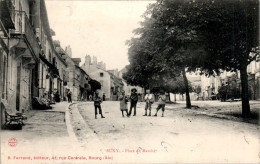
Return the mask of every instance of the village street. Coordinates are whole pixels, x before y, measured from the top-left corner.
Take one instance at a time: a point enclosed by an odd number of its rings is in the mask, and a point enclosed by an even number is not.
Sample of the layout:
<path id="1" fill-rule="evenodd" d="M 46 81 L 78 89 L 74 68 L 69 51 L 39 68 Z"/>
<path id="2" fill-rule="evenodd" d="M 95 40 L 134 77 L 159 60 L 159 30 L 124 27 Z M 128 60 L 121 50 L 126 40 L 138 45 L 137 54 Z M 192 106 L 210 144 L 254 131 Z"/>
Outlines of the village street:
<path id="1" fill-rule="evenodd" d="M 133 117 L 122 117 L 118 101 L 104 101 L 102 105 L 105 118 L 101 119 L 99 114 L 97 119 L 94 118 L 94 113 L 93 102 L 76 102 L 72 104 L 65 102 L 55 104 L 53 109 L 47 110 L 33 110 L 29 111 L 27 120 L 21 130 L 2 130 L 1 136 L 2 161 L 6 163 L 96 163 L 120 163 L 124 162 L 129 163 L 146 161 L 149 163 L 172 162 L 228 162 L 232 163 L 237 162 L 260 162 L 259 137 L 259 125 L 245 122 L 228 117 L 225 119 L 212 116 L 213 110 L 217 111 L 222 110 L 231 110 L 238 106 L 242 102 L 223 103 L 218 101 L 208 102 L 192 102 L 202 108 L 189 110 L 184 108 L 185 104 L 181 102 L 177 104 L 167 104 L 165 113 L 165 117 L 161 117 L 161 110 L 158 114 L 158 117 L 144 117 L 144 103 L 142 102 L 137 104 L 137 116 Z M 17 142 L 15 146 L 10 146 L 9 139 L 14 137 Z M 250 102 L 253 109 L 259 106 L 259 102 Z M 155 103 L 152 110 L 153 116 L 157 104 Z"/>
<path id="2" fill-rule="evenodd" d="M 153 0 L 137 1 L 133 0 L 121 1 L 78 1 L 68 0 L 64 1 L 38 0 L 0 0 L 0 132 L 0 164 L 18 164 L 125 163 L 260 163 L 260 57 L 259 32 L 259 0 L 246 1 L 214 0 L 205 1 Z M 128 115 L 130 103 L 137 104 L 137 114 Z M 96 115 L 95 108 L 100 108 L 100 104 L 103 112 Z M 161 109 L 157 115 L 156 108 L 165 107 L 164 116 Z M 121 109 L 126 111 L 122 117 Z M 151 113 L 144 110 L 150 108 Z"/>
<path id="3" fill-rule="evenodd" d="M 223 119 L 216 118 L 205 115 L 200 111 L 184 109 L 184 104 L 168 104 L 165 113 L 165 117 L 161 117 L 161 110 L 158 114 L 158 117 L 141 116 L 144 114 L 144 103 L 138 103 L 137 108 L 137 116 L 133 117 L 122 117 L 119 107 L 119 102 L 104 102 L 102 105 L 105 118 L 101 119 L 99 115 L 98 119 L 94 119 L 94 110 L 93 103 L 82 103 L 77 105 L 79 112 L 83 119 L 87 127 L 88 134 L 84 131 L 84 127 L 79 127 L 79 123 L 72 123 L 80 142 L 88 152 L 96 151 L 113 156 L 114 161 L 127 162 L 142 162 L 144 159 L 148 162 L 214 162 L 260 162 L 260 157 L 259 126 L 252 124 Z M 230 110 L 242 102 L 226 103 L 222 103 L 218 101 L 210 107 L 208 102 L 201 103 L 196 105 L 203 106 L 207 106 L 209 111 L 215 108 L 219 110 L 218 105 L 222 104 L 221 110 Z M 153 104 L 152 115 L 153 115 L 157 104 Z M 72 114 L 77 115 L 76 109 L 72 109 Z M 253 107 L 259 105 L 259 102 L 251 106 Z M 98 149 L 92 149 L 95 144 Z M 83 133 L 79 132 L 83 129 Z"/>

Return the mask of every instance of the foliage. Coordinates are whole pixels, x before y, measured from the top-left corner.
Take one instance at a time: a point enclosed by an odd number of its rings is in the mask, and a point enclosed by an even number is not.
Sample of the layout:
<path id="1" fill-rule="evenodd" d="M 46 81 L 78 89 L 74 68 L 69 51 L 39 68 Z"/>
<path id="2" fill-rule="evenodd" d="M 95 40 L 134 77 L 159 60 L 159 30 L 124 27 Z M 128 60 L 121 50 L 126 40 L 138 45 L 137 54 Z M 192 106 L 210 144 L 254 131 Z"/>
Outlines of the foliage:
<path id="1" fill-rule="evenodd" d="M 193 88 L 193 92 L 195 92 L 197 94 L 198 98 L 196 99 L 199 99 L 199 96 L 202 91 L 202 89 L 200 85 L 198 85 Z"/>
<path id="2" fill-rule="evenodd" d="M 177 94 L 177 93 L 182 94 L 186 93 L 185 92 L 185 87 L 183 78 L 180 76 L 170 79 L 167 78 L 161 79 L 161 83 L 160 83 L 159 87 L 154 87 L 150 90 L 154 93 L 159 93 L 161 89 L 162 90 L 166 92 L 169 92 Z M 189 89 L 192 90 L 192 87 L 190 81 L 189 84 Z"/>
<path id="3" fill-rule="evenodd" d="M 151 87 L 148 85 L 157 85 L 162 76 L 171 79 L 178 76 L 187 69 L 189 71 L 194 71 L 198 69 L 203 73 L 207 75 L 214 75 L 222 70 L 231 71 L 240 71 L 242 91 L 242 113 L 244 117 L 250 114 L 250 109 L 248 95 L 248 86 L 246 69 L 248 64 L 255 59 L 259 52 L 257 48 L 259 45 L 259 16 L 259 1 L 257 0 L 197 0 L 160 0 L 148 6 L 146 13 L 144 15 L 144 20 L 139 28 L 134 31 L 138 37 L 134 38 L 128 41 L 129 49 L 129 71 L 125 76 L 127 81 L 139 84 L 146 87 Z M 183 75 L 187 96 L 189 95 L 189 91 L 185 73 Z"/>
<path id="4" fill-rule="evenodd" d="M 221 69 L 228 71 L 239 71 L 240 73 L 242 92 L 241 96 L 242 98 L 242 113 L 244 117 L 250 116 L 250 110 L 248 88 L 247 65 L 259 55 L 259 51 L 255 48 L 259 46 L 259 0 L 227 0 L 215 1 L 211 0 L 205 1 L 201 0 L 197 0 L 192 4 L 196 5 L 193 8 L 195 12 L 194 17 L 198 22 L 194 29 L 199 37 L 204 46 L 206 59 L 203 65 L 196 65 L 206 72 L 217 71 Z"/>
<path id="5" fill-rule="evenodd" d="M 221 101 L 226 101 L 226 99 L 231 99 L 240 98 L 240 89 L 238 85 L 238 78 L 236 74 L 233 75 L 227 79 L 225 83 L 222 83 L 222 84 L 218 91 L 219 93 L 219 95 L 221 99 Z"/>
<path id="6" fill-rule="evenodd" d="M 180 43 L 184 40 L 187 40 L 186 36 L 179 36 L 179 38 L 171 38 L 169 33 L 167 27 L 163 26 L 165 22 L 167 17 L 163 18 L 161 13 L 167 8 L 161 8 L 158 2 L 149 6 L 144 16 L 144 21 L 141 23 L 141 27 L 134 31 L 138 37 L 134 38 L 127 42 L 129 48 L 129 52 L 128 50 L 130 64 L 128 67 L 128 72 L 123 76 L 129 84 L 139 85 L 146 88 L 163 88 L 167 90 L 171 88 L 177 86 L 174 84 L 175 80 L 174 78 L 180 76 L 181 72 L 185 71 L 186 64 L 188 57 L 191 54 L 177 51 L 183 47 Z M 184 80 L 186 96 L 187 94 L 189 98 L 189 94 L 188 81 Z M 169 85 L 169 82 L 173 82 L 174 83 Z M 188 97 L 186 101 L 190 101 Z M 186 106 L 190 108 L 190 105 Z M 186 76 L 185 73 L 182 75 Z M 187 79 L 186 77 L 183 79 Z"/>

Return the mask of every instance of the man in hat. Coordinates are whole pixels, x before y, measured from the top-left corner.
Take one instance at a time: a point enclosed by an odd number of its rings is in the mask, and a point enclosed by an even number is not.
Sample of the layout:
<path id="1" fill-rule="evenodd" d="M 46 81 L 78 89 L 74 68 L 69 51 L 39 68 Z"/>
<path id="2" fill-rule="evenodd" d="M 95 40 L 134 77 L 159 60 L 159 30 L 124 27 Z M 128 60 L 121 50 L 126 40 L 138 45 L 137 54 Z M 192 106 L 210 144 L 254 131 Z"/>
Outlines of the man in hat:
<path id="1" fill-rule="evenodd" d="M 154 95 L 150 93 L 150 92 L 149 88 L 146 92 L 145 98 L 144 99 L 146 103 L 145 106 L 145 114 L 142 116 L 147 116 L 147 109 L 149 109 L 149 116 L 151 116 L 151 109 L 152 105 L 155 100 Z"/>
<path id="2" fill-rule="evenodd" d="M 132 116 L 136 116 L 136 107 L 138 100 L 138 94 L 135 92 L 137 92 L 136 88 L 132 88 L 134 89 L 131 89 L 130 102 L 131 103 L 130 106 L 130 110 L 128 114 L 128 116 L 130 116 L 132 111 L 132 108 L 134 108 L 134 115 Z"/>
<path id="3" fill-rule="evenodd" d="M 99 109 L 99 113 L 101 116 L 101 118 L 105 118 L 102 113 L 101 105 L 102 101 L 102 99 L 99 94 L 99 90 L 96 90 L 95 94 L 94 92 L 94 99 L 93 97 L 94 102 L 95 114 L 95 119 L 97 119 L 97 109 Z"/>

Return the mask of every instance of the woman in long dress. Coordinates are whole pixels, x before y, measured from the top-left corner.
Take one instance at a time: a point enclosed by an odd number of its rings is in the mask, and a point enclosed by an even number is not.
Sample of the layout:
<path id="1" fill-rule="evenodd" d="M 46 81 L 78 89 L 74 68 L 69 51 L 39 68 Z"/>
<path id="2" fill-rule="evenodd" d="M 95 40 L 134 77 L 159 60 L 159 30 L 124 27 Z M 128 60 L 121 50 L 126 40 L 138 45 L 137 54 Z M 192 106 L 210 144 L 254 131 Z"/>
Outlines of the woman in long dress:
<path id="1" fill-rule="evenodd" d="M 127 104 L 128 100 L 126 96 L 125 97 L 125 92 L 126 91 L 122 90 L 120 96 L 119 95 L 120 105 L 120 109 L 122 113 L 122 117 L 124 117 L 124 112 L 125 110 L 127 117 L 128 115 L 128 108 Z"/>

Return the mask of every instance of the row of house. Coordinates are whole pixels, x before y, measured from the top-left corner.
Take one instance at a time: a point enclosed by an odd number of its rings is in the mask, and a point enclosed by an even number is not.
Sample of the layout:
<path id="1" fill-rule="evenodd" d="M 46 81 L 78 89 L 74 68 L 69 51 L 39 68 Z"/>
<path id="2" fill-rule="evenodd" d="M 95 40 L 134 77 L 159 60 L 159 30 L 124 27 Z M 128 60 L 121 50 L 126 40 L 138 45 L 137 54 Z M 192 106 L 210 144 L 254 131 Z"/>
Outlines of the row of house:
<path id="1" fill-rule="evenodd" d="M 211 96 L 218 94 L 218 92 L 219 88 L 223 85 L 230 85 L 229 82 L 233 82 L 233 85 L 235 85 L 238 91 L 241 90 L 241 86 L 240 75 L 239 71 L 237 72 L 230 72 L 224 71 L 218 76 L 214 76 L 207 77 L 202 75 L 196 75 L 195 73 L 191 74 L 187 74 L 187 76 L 193 87 L 195 91 L 197 86 L 201 87 L 200 88 L 200 94 L 195 93 L 191 93 L 191 99 L 194 100 L 209 100 L 213 97 Z M 249 64 L 247 68 L 248 76 L 248 80 L 249 98 L 252 100 L 260 100 L 260 60 L 259 62 L 260 57 L 258 57 L 257 60 L 253 61 Z M 184 98 L 181 94 L 177 96 L 177 100 L 181 100 Z"/>
<path id="2" fill-rule="evenodd" d="M 85 61 L 82 65 L 81 67 L 84 71 L 88 73 L 90 77 L 96 80 L 101 83 L 101 90 L 103 95 L 105 95 L 106 99 L 107 100 L 111 100 L 113 101 L 118 100 L 119 95 L 121 90 L 125 90 L 126 95 L 130 95 L 131 94 L 131 90 L 132 88 L 136 88 L 137 89 L 137 93 L 142 97 L 144 93 L 144 89 L 140 87 L 136 86 L 131 86 L 127 84 L 125 80 L 123 80 L 122 76 L 126 71 L 125 67 L 122 70 L 118 71 L 118 69 L 112 70 L 106 70 L 106 64 L 103 62 L 97 62 L 97 58 L 94 56 L 91 58 L 90 54 L 85 56 Z"/>
<path id="3" fill-rule="evenodd" d="M 56 34 L 50 27 L 48 19 L 47 12 L 44 0 L 0 0 L 0 87 L 1 103 L 0 107 L 2 124 L 4 119 L 4 110 L 8 109 L 3 104 L 8 104 L 9 113 L 24 112 L 32 108 L 32 100 L 35 96 L 40 98 L 47 94 L 50 96 L 53 92 L 57 92 L 61 99 L 65 100 L 68 89 L 72 91 L 72 100 L 79 100 L 86 99 L 89 93 L 93 92 L 90 83 L 93 79 L 79 66 L 81 60 L 78 58 L 72 58 L 71 48 L 68 45 L 65 49 L 61 48 L 59 41 L 55 41 L 51 38 Z"/>

